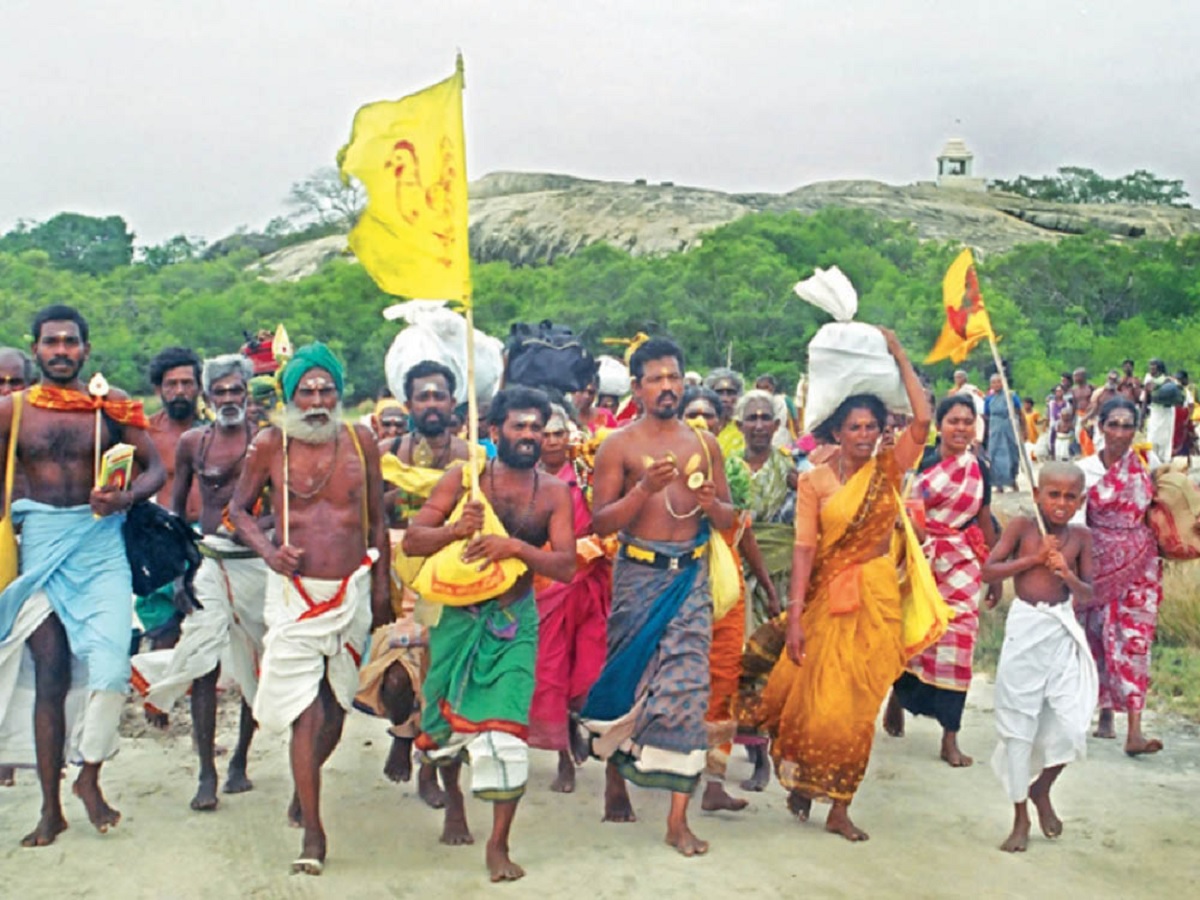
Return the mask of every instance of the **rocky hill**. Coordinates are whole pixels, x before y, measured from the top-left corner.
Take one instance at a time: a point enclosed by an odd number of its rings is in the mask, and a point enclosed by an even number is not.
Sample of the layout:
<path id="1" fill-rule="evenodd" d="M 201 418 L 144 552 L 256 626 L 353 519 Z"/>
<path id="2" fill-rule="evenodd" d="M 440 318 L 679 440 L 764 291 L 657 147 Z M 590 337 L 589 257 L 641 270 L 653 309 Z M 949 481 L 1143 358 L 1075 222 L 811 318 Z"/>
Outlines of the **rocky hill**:
<path id="1" fill-rule="evenodd" d="M 797 210 L 809 214 L 828 207 L 866 208 L 890 219 L 912 221 L 922 239 L 959 240 L 983 253 L 1005 251 L 1020 243 L 1050 240 L 1097 229 L 1123 240 L 1142 237 L 1167 238 L 1200 231 L 1200 210 L 1156 206 L 1072 205 L 1038 201 L 999 192 L 980 193 L 940 188 L 929 182 L 897 187 L 873 181 L 834 181 L 808 185 L 784 194 L 734 194 L 667 183 L 656 184 L 595 181 L 563 175 L 501 172 L 488 175 L 470 185 L 470 240 L 473 257 L 480 261 L 504 260 L 517 265 L 546 262 L 596 242 L 605 242 L 634 254 L 679 252 L 697 244 L 705 233 L 752 212 Z M 347 252 L 344 237 L 332 236 L 281 250 L 261 260 L 264 277 L 282 280 L 299 278 L 311 273 L 326 260 Z"/>

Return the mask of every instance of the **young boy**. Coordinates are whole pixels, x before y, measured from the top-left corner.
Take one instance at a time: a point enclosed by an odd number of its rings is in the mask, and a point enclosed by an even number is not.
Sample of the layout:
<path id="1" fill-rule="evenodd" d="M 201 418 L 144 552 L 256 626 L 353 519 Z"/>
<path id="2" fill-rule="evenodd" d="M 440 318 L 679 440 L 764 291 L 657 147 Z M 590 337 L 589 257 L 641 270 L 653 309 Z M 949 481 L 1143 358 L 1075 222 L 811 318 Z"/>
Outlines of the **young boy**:
<path id="1" fill-rule="evenodd" d="M 996 678 L 994 704 L 999 740 L 991 763 L 1015 806 L 1013 830 L 1000 848 L 1009 852 L 1025 851 L 1030 830 L 1027 800 L 1033 800 L 1044 835 L 1057 838 L 1064 828 L 1050 801 L 1050 788 L 1067 763 L 1085 757 L 1087 732 L 1098 697 L 1098 679 L 1094 661 L 1071 607 L 1071 598 L 1083 604 L 1091 600 L 1093 563 L 1091 533 L 1083 526 L 1069 524 L 1084 498 L 1084 474 L 1075 464 L 1052 461 L 1042 467 L 1035 498 L 1048 533 L 1042 537 L 1035 519 L 1020 515 L 1010 521 L 983 568 L 983 581 L 996 584 L 1012 576 L 1017 597 L 1010 606 Z"/>

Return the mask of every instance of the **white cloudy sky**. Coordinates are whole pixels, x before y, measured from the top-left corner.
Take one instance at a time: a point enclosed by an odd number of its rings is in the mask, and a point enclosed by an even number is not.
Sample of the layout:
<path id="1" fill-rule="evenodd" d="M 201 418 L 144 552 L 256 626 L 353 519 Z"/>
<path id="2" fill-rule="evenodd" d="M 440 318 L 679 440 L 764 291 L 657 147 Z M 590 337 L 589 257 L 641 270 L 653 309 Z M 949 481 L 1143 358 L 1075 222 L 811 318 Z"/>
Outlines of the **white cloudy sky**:
<path id="1" fill-rule="evenodd" d="M 0 7 L 0 230 L 21 218 L 40 220 L 64 210 L 124 216 L 144 244 L 182 232 L 214 239 L 243 224 L 258 228 L 281 211 L 289 185 L 334 158 L 359 104 L 401 96 L 450 74 L 457 47 L 466 57 L 468 168 L 472 178 L 497 170 L 553 171 L 606 179 L 648 178 L 734 191 L 785 191 L 810 181 L 869 177 L 899 183 L 932 177 L 934 157 L 946 137 L 962 134 L 976 152 L 980 175 L 1044 174 L 1063 164 L 1087 165 L 1114 176 L 1140 167 L 1178 178 L 1200 199 L 1200 6 L 1189 0 L 1090 0 L 603 0 L 277 0 L 4 0 Z"/>

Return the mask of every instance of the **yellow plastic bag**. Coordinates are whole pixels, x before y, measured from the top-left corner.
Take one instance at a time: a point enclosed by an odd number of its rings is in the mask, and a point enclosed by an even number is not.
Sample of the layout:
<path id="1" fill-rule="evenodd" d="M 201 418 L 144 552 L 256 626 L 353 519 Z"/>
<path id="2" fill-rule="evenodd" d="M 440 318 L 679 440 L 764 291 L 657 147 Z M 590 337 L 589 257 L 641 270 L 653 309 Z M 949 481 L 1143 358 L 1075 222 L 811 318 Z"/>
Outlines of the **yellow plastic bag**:
<path id="1" fill-rule="evenodd" d="M 511 587 L 526 570 L 525 564 L 515 558 L 492 563 L 478 561 L 464 562 L 462 557 L 471 538 L 454 541 L 424 560 L 412 584 L 413 589 L 426 601 L 454 606 L 466 606 L 496 597 Z M 484 507 L 484 521 L 481 535 L 507 536 L 506 530 L 481 490 L 478 496 Z M 461 518 L 465 506 L 469 499 L 467 484 L 469 472 L 463 467 L 464 489 L 462 496 L 446 522 L 451 523 Z"/>
<path id="2" fill-rule="evenodd" d="M 901 580 L 901 634 L 906 659 L 915 656 L 936 642 L 945 634 L 950 618 L 950 611 L 941 594 L 923 549 L 902 502 L 900 511 L 905 533 L 905 563 L 906 577 Z"/>
<path id="3" fill-rule="evenodd" d="M 23 394 L 19 392 L 13 395 L 13 409 L 10 429 L 5 474 L 3 517 L 0 521 L 0 590 L 4 589 L 17 577 L 19 570 L 19 553 L 11 513 L 15 452 L 18 441 L 23 398 Z"/>
<path id="4" fill-rule="evenodd" d="M 742 596 L 744 585 L 740 568 L 730 545 L 719 531 L 713 529 L 707 544 L 709 586 L 713 605 L 713 621 L 719 621 L 734 607 Z M 743 519 L 734 530 L 735 541 L 740 540 L 746 523 Z"/>

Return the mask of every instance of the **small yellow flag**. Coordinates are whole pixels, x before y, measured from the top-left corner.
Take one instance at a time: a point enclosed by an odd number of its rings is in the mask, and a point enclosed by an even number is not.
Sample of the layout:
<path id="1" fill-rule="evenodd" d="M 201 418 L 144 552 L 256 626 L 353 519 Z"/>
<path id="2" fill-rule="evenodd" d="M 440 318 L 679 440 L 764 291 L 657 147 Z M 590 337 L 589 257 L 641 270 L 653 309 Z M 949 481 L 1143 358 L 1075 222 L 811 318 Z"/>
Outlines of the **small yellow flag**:
<path id="1" fill-rule="evenodd" d="M 277 362 L 284 364 L 289 361 L 294 351 L 284 324 L 281 322 L 278 326 L 272 340 L 272 353 L 275 357 Z"/>
<path id="2" fill-rule="evenodd" d="M 464 82 L 463 61 L 459 54 L 455 73 L 444 81 L 396 101 L 381 101 L 362 106 L 355 115 L 350 142 L 337 155 L 342 178 L 353 176 L 362 181 L 368 196 L 368 204 L 348 240 L 359 261 L 385 293 L 408 298 L 446 299 L 465 304 L 469 302 L 468 206 L 462 104 Z"/>
<path id="3" fill-rule="evenodd" d="M 926 364 L 949 358 L 956 363 L 962 362 L 977 344 L 992 335 L 991 323 L 981 295 L 970 249 L 964 249 L 950 266 L 943 281 L 943 299 L 947 320 L 936 344 L 925 360 Z"/>

